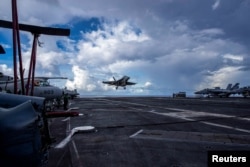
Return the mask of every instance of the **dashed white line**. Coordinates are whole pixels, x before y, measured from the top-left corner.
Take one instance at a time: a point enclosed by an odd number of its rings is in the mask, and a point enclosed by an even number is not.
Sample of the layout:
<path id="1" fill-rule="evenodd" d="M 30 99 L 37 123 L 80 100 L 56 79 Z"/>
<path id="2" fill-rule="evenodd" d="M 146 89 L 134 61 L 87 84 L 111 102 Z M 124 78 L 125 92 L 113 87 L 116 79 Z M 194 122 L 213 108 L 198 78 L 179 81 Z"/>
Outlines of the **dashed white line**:
<path id="1" fill-rule="evenodd" d="M 156 112 L 152 110 L 153 111 L 149 111 L 147 112 L 159 115 L 168 116 L 177 118 L 189 121 L 196 121 L 196 120 L 191 118 L 187 118 L 186 116 L 181 113 L 182 114 L 178 113 L 162 113 Z M 200 121 L 200 123 L 203 123 L 208 125 L 220 127 L 234 130 L 243 132 L 250 133 L 250 130 L 245 129 L 237 128 L 230 126 L 220 124 L 208 122 L 206 121 Z"/>
<path id="2" fill-rule="evenodd" d="M 72 143 L 74 150 L 74 151 L 78 160 L 80 159 L 79 152 L 78 151 L 75 143 L 73 139 L 72 141 Z"/>
<path id="3" fill-rule="evenodd" d="M 74 150 L 75 153 L 78 161 L 78 165 L 79 167 L 83 167 L 82 162 L 81 164 L 79 153 L 75 143 L 73 139 L 72 142 L 72 143 Z"/>
<path id="4" fill-rule="evenodd" d="M 250 130 L 238 128 L 233 127 L 225 125 L 218 124 L 205 121 L 200 121 L 203 123 L 208 125 L 220 127 L 234 130 L 243 132 L 248 133 L 250 133 Z"/>
<path id="5" fill-rule="evenodd" d="M 221 117 L 228 118 L 235 118 L 240 120 L 249 121 L 250 121 L 250 119 L 248 118 L 240 118 L 239 116 L 235 116 L 222 114 L 211 113 L 194 111 L 190 110 L 175 108 L 169 108 L 159 107 L 161 108 L 174 111 L 182 111 L 177 113 L 176 112 L 164 113 L 155 112 L 155 110 L 148 111 L 144 111 L 147 112 L 159 115 L 168 116 L 177 118 L 189 121 L 196 121 L 195 119 L 191 119 L 190 117 L 209 116 Z M 238 128 L 230 126 L 214 123 L 209 122 L 205 121 L 200 121 L 200 123 L 203 123 L 208 125 L 220 127 L 234 130 L 243 132 L 250 133 L 250 130 Z M 118 102 L 130 104 L 147 107 L 153 107 L 155 106 L 146 105 L 138 103 L 128 102 L 113 100 L 116 102 Z M 111 100 L 106 100 L 106 99 L 103 101 L 113 101 Z M 136 108 L 130 107 L 128 108 L 132 108 L 134 109 Z M 139 110 L 138 108 L 137 110 Z"/>
<path id="6" fill-rule="evenodd" d="M 137 132 L 130 136 L 130 138 L 132 138 L 136 136 L 142 132 L 143 132 L 143 129 L 142 129 L 138 131 Z"/>

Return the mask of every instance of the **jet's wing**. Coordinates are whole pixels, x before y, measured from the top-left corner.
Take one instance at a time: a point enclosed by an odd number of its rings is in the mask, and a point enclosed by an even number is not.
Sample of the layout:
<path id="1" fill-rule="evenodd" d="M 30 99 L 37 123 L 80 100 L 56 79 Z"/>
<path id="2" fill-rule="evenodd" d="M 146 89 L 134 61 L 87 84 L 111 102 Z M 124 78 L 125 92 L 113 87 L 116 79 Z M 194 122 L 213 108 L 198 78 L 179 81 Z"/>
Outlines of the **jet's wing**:
<path id="1" fill-rule="evenodd" d="M 55 79 L 69 79 L 66 77 L 35 77 L 33 78 L 40 80 L 38 79 L 42 80 Z"/>
<path id="2" fill-rule="evenodd" d="M 130 82 L 126 82 L 126 85 L 135 85 L 137 83 Z"/>
<path id="3" fill-rule="evenodd" d="M 117 82 L 115 81 L 103 81 L 102 83 L 110 85 L 116 85 Z"/>

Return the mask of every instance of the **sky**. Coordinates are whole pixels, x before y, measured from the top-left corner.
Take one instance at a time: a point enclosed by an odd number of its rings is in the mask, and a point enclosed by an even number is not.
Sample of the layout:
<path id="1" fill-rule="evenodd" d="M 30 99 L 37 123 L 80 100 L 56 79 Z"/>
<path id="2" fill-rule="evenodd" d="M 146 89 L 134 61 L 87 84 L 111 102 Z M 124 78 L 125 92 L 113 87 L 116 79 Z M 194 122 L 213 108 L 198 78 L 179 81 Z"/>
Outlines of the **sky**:
<path id="1" fill-rule="evenodd" d="M 76 0 L 72 1 L 64 0 L 17 0 L 19 23 L 42 26 L 68 28 L 71 32 L 69 37 L 41 35 L 38 40 L 43 43 L 37 50 L 36 76 L 61 76 L 69 79 L 61 81 L 50 81 L 54 85 L 71 89 L 77 89 L 81 95 L 167 95 L 181 91 L 191 94 L 200 89 L 217 87 L 226 88 L 227 84 L 239 82 L 240 86 L 250 86 L 249 74 L 250 68 L 250 24 L 249 20 L 250 12 L 250 0 L 125 0 Z M 6 49 L 6 54 L 0 56 L 0 71 L 6 74 L 13 75 L 12 40 L 12 33 L 11 29 L 0 28 L 0 44 Z M 29 32 L 21 32 L 21 43 L 24 69 L 28 69 L 33 37 Z M 115 91 L 115 87 L 104 85 L 102 81 L 112 81 L 114 76 L 117 80 L 125 75 L 130 76 L 130 81 L 138 84 L 127 87 L 125 91 L 122 87 Z M 0 0 L 0 20 L 11 20 L 11 0 Z M 24 73 L 27 77 L 28 70 Z"/>

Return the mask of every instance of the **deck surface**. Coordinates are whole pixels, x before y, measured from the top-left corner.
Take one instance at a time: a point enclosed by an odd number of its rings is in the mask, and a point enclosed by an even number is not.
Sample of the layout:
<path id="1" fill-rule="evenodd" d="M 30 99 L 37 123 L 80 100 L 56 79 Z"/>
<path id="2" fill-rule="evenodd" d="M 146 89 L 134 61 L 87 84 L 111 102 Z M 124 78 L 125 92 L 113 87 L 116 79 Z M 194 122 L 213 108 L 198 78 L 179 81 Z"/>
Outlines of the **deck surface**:
<path id="1" fill-rule="evenodd" d="M 71 107 L 82 113 L 82 116 L 69 118 L 57 118 L 52 120 L 50 124 L 52 135 L 57 138 L 57 142 L 53 144 L 50 150 L 50 157 L 48 166 L 55 167 L 59 166 L 80 167 L 137 167 L 141 166 L 146 167 L 158 166 L 179 167 L 207 167 L 207 152 L 213 150 L 225 150 L 238 151 L 245 150 L 250 151 L 250 99 L 236 98 L 210 98 L 196 99 L 188 98 L 182 99 L 162 97 L 94 97 L 92 98 L 78 98 L 71 101 Z M 92 126 L 96 128 L 91 131 L 76 133 L 65 147 L 61 148 L 56 148 L 61 141 L 69 134 L 71 129 L 81 126 Z"/>

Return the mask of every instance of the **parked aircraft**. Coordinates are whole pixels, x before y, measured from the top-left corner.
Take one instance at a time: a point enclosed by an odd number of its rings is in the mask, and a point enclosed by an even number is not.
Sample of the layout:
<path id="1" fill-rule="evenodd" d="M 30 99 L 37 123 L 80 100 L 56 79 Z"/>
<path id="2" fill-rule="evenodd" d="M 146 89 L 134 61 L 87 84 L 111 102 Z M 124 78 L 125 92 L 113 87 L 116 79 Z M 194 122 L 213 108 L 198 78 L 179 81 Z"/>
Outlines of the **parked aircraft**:
<path id="1" fill-rule="evenodd" d="M 212 88 L 208 88 L 195 92 L 195 94 L 207 95 L 207 97 L 213 96 L 224 97 L 228 97 L 232 94 L 236 94 L 238 89 L 239 89 L 239 83 L 236 83 L 232 88 L 232 84 L 228 84 L 227 88 L 225 89 L 221 89 L 220 87 L 216 87 L 211 89 Z"/>
<path id="2" fill-rule="evenodd" d="M 33 96 L 42 97 L 43 97 L 47 100 L 49 100 L 57 98 L 61 98 L 61 97 L 63 94 L 63 90 L 58 87 L 50 85 L 50 84 L 48 81 L 48 79 L 66 79 L 68 78 L 60 77 L 35 77 L 34 82 L 34 87 Z M 13 77 L 6 75 L 5 75 L 2 73 L 0 73 L 0 89 L 1 91 L 5 91 L 8 93 L 13 93 L 14 91 L 14 84 Z M 17 81 L 19 89 L 21 86 L 21 81 L 19 80 Z M 28 80 L 26 77 L 24 80 L 24 84 L 27 85 Z M 30 94 L 33 92 L 29 91 L 28 95 L 32 95 Z M 21 90 L 17 93 L 22 94 Z M 27 87 L 26 85 L 26 89 L 27 91 Z M 30 91 L 30 88 L 29 89 Z"/>
<path id="3" fill-rule="evenodd" d="M 72 99 L 78 96 L 79 94 L 77 91 L 77 89 L 72 90 L 68 90 L 66 86 L 63 90 L 62 88 L 63 94 L 66 94 Z"/>
<path id="4" fill-rule="evenodd" d="M 114 81 L 103 81 L 104 85 L 105 84 L 116 86 L 116 88 L 117 90 L 119 86 L 124 87 L 122 88 L 126 89 L 126 85 L 134 85 L 137 83 L 129 82 L 127 81 L 131 78 L 127 76 L 123 76 L 121 79 L 117 80 L 116 81 L 115 77 L 113 77 Z"/>
<path id="5" fill-rule="evenodd" d="M 242 87 L 236 90 L 236 93 L 240 94 L 245 98 L 248 96 L 250 96 L 250 86 L 244 86 L 246 87 Z"/>

